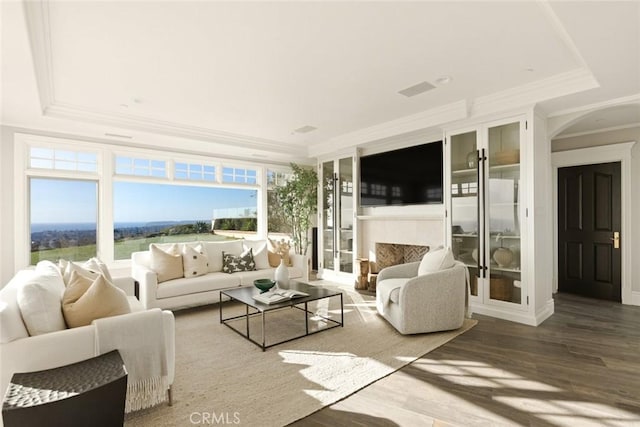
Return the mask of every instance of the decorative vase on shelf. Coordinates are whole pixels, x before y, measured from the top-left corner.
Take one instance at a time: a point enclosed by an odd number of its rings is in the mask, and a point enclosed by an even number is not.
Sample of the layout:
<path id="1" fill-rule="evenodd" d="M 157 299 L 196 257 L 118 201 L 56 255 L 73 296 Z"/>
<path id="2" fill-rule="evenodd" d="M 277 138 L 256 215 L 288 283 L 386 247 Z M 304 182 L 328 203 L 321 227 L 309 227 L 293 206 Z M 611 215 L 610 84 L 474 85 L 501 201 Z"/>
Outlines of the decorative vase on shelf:
<path id="1" fill-rule="evenodd" d="M 476 151 L 473 151 L 467 154 L 467 166 L 472 169 L 477 167 L 478 156 Z"/>
<path id="2" fill-rule="evenodd" d="M 289 285 L 289 274 L 288 269 L 284 262 L 283 258 L 278 266 L 275 271 L 274 278 L 276 282 L 278 287 L 284 289 L 288 289 Z"/>
<path id="3" fill-rule="evenodd" d="M 493 259 L 495 260 L 499 267 L 504 268 L 509 267 L 513 260 L 513 252 L 507 248 L 501 247 L 497 248 L 493 255 Z"/>

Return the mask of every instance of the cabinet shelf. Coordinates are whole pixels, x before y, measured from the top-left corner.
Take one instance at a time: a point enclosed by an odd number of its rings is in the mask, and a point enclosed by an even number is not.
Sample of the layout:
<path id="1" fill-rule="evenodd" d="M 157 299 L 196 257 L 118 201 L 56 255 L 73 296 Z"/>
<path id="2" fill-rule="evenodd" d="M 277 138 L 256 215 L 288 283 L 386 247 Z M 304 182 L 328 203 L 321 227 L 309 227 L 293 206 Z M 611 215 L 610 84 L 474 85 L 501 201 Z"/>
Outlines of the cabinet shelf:
<path id="1" fill-rule="evenodd" d="M 477 172 L 477 168 L 471 168 L 469 169 L 463 169 L 453 170 L 451 171 L 452 175 L 467 175 L 476 174 Z"/>
<path id="2" fill-rule="evenodd" d="M 493 165 L 489 166 L 489 170 L 492 171 L 515 171 L 519 170 L 520 166 L 520 163 L 512 163 L 514 164 L 509 164 Z"/>
<path id="3" fill-rule="evenodd" d="M 478 236 L 478 234 L 468 234 L 462 233 L 460 234 L 452 234 L 452 237 L 460 237 L 473 238 L 477 238 Z"/>

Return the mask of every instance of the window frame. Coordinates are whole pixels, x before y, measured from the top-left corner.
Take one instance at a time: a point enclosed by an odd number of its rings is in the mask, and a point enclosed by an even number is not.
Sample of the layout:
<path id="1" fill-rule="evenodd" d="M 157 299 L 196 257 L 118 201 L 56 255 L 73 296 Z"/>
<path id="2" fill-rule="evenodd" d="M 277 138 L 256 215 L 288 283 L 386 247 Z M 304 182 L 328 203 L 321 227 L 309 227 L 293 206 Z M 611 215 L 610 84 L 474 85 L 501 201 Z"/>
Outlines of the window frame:
<path id="1" fill-rule="evenodd" d="M 267 238 L 267 170 L 275 170 L 290 173 L 290 168 L 275 164 L 235 160 L 203 155 L 187 155 L 169 150 L 124 147 L 106 142 L 96 142 L 20 133 L 16 133 L 14 140 L 14 172 L 16 187 L 14 194 L 15 237 L 15 266 L 16 270 L 30 266 L 30 208 L 29 181 L 30 177 L 95 180 L 98 185 L 98 202 L 96 255 L 109 265 L 118 268 L 130 267 L 130 260 L 114 260 L 114 226 L 113 183 L 119 181 L 157 183 L 176 185 L 247 189 L 257 189 L 256 207 L 258 211 L 257 230 L 257 238 Z M 54 149 L 66 149 L 77 152 L 96 152 L 97 172 L 76 171 L 36 168 L 30 168 L 30 150 L 31 146 Z M 121 174 L 116 174 L 116 156 L 166 161 L 167 177 L 161 177 Z M 199 164 L 215 167 L 215 181 L 183 179 L 175 178 L 175 163 Z M 255 171 L 256 184 L 237 182 L 229 183 L 223 182 L 222 172 L 225 167 Z"/>

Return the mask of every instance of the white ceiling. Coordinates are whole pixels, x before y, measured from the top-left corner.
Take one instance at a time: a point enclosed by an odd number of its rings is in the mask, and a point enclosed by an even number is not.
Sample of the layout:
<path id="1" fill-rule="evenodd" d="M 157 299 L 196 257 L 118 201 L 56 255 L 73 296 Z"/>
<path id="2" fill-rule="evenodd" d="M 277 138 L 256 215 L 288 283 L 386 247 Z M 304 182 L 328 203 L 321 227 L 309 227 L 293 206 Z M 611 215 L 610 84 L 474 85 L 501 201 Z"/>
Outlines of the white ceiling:
<path id="1" fill-rule="evenodd" d="M 51 1 L 22 3 L 2 2 L 2 124 L 31 127 L 107 139 L 105 133 L 124 135 L 131 138 L 112 138 L 120 143 L 169 147 L 177 146 L 187 151 L 215 153 L 273 161 L 295 161 L 343 147 L 359 145 L 394 134 L 438 127 L 454 121 L 523 105 L 539 104 L 550 115 L 624 102 L 640 103 L 640 2 L 480 2 L 285 2 Z M 437 86 L 433 90 L 408 98 L 396 92 L 425 81 Z M 640 122 L 636 113 L 608 112 L 607 120 Z M 584 129 L 574 123 L 571 134 L 594 130 L 593 116 Z M 306 125 L 318 128 L 306 134 L 293 131 Z M 448 84 L 437 83 L 445 75 L 452 79 Z"/>

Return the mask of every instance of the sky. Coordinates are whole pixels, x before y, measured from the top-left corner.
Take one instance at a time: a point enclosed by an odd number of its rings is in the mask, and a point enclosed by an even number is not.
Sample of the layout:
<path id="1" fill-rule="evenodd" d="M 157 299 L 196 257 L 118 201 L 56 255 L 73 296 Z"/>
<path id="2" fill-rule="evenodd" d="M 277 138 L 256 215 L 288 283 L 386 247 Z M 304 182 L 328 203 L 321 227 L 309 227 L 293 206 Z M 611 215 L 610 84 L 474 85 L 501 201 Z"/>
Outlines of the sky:
<path id="1" fill-rule="evenodd" d="M 126 182 L 114 182 L 114 222 L 139 222 L 201 220 L 212 219 L 213 209 L 245 207 L 256 207 L 256 190 L 251 190 Z M 87 181 L 31 178 L 31 223 L 60 223 L 95 222 L 97 217 L 97 182 Z"/>

